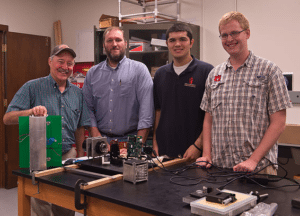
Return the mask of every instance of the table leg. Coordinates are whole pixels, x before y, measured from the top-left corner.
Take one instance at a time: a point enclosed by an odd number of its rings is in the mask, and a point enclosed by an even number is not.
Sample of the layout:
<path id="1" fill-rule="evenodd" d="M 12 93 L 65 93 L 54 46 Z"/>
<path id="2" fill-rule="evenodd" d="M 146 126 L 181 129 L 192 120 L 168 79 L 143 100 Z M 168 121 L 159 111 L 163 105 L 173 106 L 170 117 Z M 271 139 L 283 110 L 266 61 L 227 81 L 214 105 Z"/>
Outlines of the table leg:
<path id="1" fill-rule="evenodd" d="M 21 216 L 30 216 L 31 214 L 31 209 L 30 196 L 27 196 L 25 193 L 25 178 L 19 176 L 18 179 L 18 215 Z"/>

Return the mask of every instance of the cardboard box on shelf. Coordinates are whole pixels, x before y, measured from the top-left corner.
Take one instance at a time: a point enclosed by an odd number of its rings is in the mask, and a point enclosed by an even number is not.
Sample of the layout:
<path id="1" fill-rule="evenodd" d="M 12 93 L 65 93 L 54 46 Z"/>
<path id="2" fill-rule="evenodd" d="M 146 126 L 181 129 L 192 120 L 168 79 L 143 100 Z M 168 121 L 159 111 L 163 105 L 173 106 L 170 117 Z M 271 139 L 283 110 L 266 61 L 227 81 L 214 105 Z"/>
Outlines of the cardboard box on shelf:
<path id="1" fill-rule="evenodd" d="M 113 26 L 119 26 L 119 21 L 118 17 L 114 16 L 113 16 L 102 14 L 99 20 L 99 28 L 107 28 Z"/>
<path id="2" fill-rule="evenodd" d="M 113 16 L 102 14 L 99 20 L 99 28 L 107 28 L 113 26 L 117 26 L 117 27 L 119 26 L 119 22 L 120 22 L 118 17 L 114 16 Z M 136 22 L 131 22 L 123 21 L 122 24 L 136 24 Z"/>
<path id="3" fill-rule="evenodd" d="M 300 145 L 300 125 L 298 124 L 287 124 L 285 129 L 283 133 L 280 136 L 278 140 L 278 143 L 298 144 Z"/>

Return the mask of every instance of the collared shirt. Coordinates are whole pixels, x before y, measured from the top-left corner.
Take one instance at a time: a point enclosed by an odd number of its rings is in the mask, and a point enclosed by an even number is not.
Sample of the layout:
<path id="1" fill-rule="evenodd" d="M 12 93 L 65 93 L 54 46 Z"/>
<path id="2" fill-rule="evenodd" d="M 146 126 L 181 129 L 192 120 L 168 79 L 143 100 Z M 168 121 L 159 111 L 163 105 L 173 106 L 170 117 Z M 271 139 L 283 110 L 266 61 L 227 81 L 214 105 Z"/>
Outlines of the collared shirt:
<path id="1" fill-rule="evenodd" d="M 280 69 L 272 62 L 257 56 L 255 56 L 251 51 L 246 61 L 235 71 L 230 63 L 229 59 L 225 62 L 217 66 L 210 74 L 206 83 L 206 88 L 201 106 L 202 109 L 211 114 L 213 118 L 212 125 L 212 161 L 214 165 L 226 168 L 230 168 L 248 159 L 258 146 L 270 124 L 270 116 L 278 111 L 292 107 L 284 78 Z M 258 169 L 268 164 L 268 160 L 273 163 L 277 163 L 277 157 L 278 147 L 276 143 L 258 165 Z"/>
<path id="2" fill-rule="evenodd" d="M 91 68 L 88 72 L 84 82 L 83 91 L 84 97 L 91 112 L 91 122 L 93 127 L 98 127 L 99 131 L 106 133 L 111 133 L 117 135 L 124 135 L 129 132 L 152 127 L 154 118 L 153 91 L 153 82 L 147 67 L 142 63 L 124 57 L 115 69 L 111 68 L 106 60 Z"/>
<path id="3" fill-rule="evenodd" d="M 75 142 L 75 133 L 76 129 L 82 126 L 90 126 L 90 122 L 88 110 L 85 101 L 84 101 L 81 89 L 67 81 L 66 90 L 62 94 L 60 91 L 57 84 L 51 76 L 51 75 L 48 76 L 29 81 L 22 86 L 15 95 L 8 107 L 7 112 L 14 111 L 27 110 L 40 105 L 46 107 L 48 115 L 60 115 L 62 118 L 62 152 L 63 154 L 69 151 Z"/>
<path id="4" fill-rule="evenodd" d="M 158 144 L 160 155 L 166 155 L 173 157 L 183 156 L 186 151 L 197 139 L 201 133 L 205 113 L 200 107 L 201 102 L 205 88 L 205 82 L 213 66 L 207 63 L 198 60 L 193 57 L 193 59 L 185 70 L 179 75 L 175 72 L 173 63 L 161 67 L 156 71 L 154 79 L 154 99 L 155 109 L 160 111 L 160 118 L 158 126 L 156 130 L 156 140 Z"/>

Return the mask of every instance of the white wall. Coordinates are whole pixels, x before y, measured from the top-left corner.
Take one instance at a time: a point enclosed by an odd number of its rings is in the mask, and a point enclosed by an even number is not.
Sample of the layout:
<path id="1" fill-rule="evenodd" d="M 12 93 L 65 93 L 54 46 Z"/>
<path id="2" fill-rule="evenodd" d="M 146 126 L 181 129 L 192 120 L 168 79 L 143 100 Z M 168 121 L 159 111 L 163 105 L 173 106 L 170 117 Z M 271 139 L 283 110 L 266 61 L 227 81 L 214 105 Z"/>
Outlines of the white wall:
<path id="1" fill-rule="evenodd" d="M 300 72 L 298 70 L 298 49 L 300 42 L 297 37 L 300 33 L 299 23 L 300 17 L 300 0 L 294 0 L 199 0 L 180 0 L 180 15 L 182 19 L 201 26 L 202 33 L 201 42 L 201 59 L 210 63 L 216 65 L 224 61 L 229 56 L 223 49 L 220 41 L 218 37 L 218 22 L 222 15 L 228 11 L 237 10 L 245 14 L 250 21 L 251 35 L 249 42 L 249 47 L 256 54 L 271 60 L 275 62 L 285 72 L 294 72 L 294 80 L 293 85 L 295 90 L 299 91 Z M 62 25 L 62 36 L 63 42 L 76 49 L 77 43 L 76 38 L 78 34 L 83 31 L 90 31 L 99 24 L 99 18 L 102 14 L 106 14 L 118 16 L 118 0 L 25 0 L 0 0 L 0 24 L 8 25 L 10 31 L 32 34 L 42 35 L 54 37 L 53 22 L 61 19 Z M 122 14 L 141 12 L 141 8 L 131 4 L 122 2 Z M 176 3 L 172 5 L 167 5 L 159 6 L 159 12 L 176 13 Z"/>
<path id="2" fill-rule="evenodd" d="M 300 15 L 300 1 L 298 0 L 238 0 L 203 0 L 204 12 L 204 24 L 203 29 L 204 51 L 203 60 L 216 65 L 222 62 L 228 58 L 228 54 L 224 50 L 218 37 L 218 23 L 223 14 L 230 11 L 236 10 L 244 14 L 248 19 L 250 23 L 251 36 L 248 42 L 248 46 L 255 54 L 268 59 L 274 62 L 280 67 L 283 72 L 293 72 L 293 91 L 300 91 L 300 70 L 298 65 L 300 41 L 299 39 L 300 31 L 299 25 Z M 300 124 L 300 105 L 294 105 L 294 107 L 287 110 L 287 123 L 292 124 Z"/>
<path id="3" fill-rule="evenodd" d="M 8 25 L 9 31 L 14 32 L 39 35 L 51 37 L 52 39 L 51 43 L 53 44 L 54 33 L 53 32 L 53 24 L 56 20 L 55 9 L 55 0 L 19 0 L 0 0 L 0 24 L 4 25 Z"/>
<path id="4" fill-rule="evenodd" d="M 189 0 L 180 0 L 180 17 L 201 27 L 200 51 L 201 59 L 210 63 L 216 66 L 227 59 L 228 55 L 224 50 L 218 37 L 218 22 L 222 15 L 229 11 L 236 10 L 242 12 L 249 19 L 251 32 L 251 36 L 249 40 L 249 48 L 256 54 L 273 61 L 281 68 L 283 72 L 294 72 L 293 85 L 293 91 L 300 91 L 300 72 L 298 68 L 298 52 L 300 41 L 298 38 L 300 34 L 299 22 L 300 18 L 300 0 Z M 0 0 L 0 24 L 8 25 L 10 31 L 24 33 L 48 36 L 52 37 L 52 47 L 54 37 L 53 22 L 61 19 L 62 25 L 62 41 L 80 53 L 85 48 L 84 52 L 92 56 L 94 51 L 92 47 L 84 45 L 79 48 L 77 36 L 82 33 L 92 31 L 94 27 L 99 25 L 99 19 L 102 14 L 118 16 L 118 0 L 18 0 Z M 288 111 L 287 123 L 300 123 L 299 106 L 296 106 Z M 122 14 L 126 14 L 142 12 L 140 7 L 124 2 L 122 5 Z M 176 4 L 170 5 L 159 6 L 159 12 L 176 14 Z M 90 33 L 90 40 L 93 40 L 93 35 Z M 89 61 L 94 61 L 92 57 Z"/>
<path id="5" fill-rule="evenodd" d="M 216 65 L 224 61 L 228 56 L 226 52 L 223 49 L 219 38 L 218 25 L 219 20 L 224 13 L 237 9 L 237 11 L 242 12 L 248 19 L 250 23 L 251 36 L 248 42 L 249 47 L 255 54 L 268 59 L 274 62 L 280 67 L 283 72 L 294 72 L 293 90 L 300 91 L 300 85 L 296 85 L 300 80 L 300 73 L 298 65 L 298 51 L 300 44 L 300 40 L 298 39 L 300 32 L 299 24 L 300 16 L 300 1 L 298 0 L 241 0 L 204 0 L 205 20 L 204 27 L 204 37 L 205 43 L 203 60 L 210 62 L 214 65 Z"/>
<path id="6" fill-rule="evenodd" d="M 61 0 L 56 2 L 56 15 L 57 19 L 61 20 L 62 24 L 62 38 L 63 42 L 74 48 L 78 54 L 80 53 L 81 45 L 78 44 L 78 40 L 77 36 L 80 34 L 89 36 L 84 32 L 93 31 L 94 26 L 99 27 L 99 19 L 102 14 L 112 15 L 118 17 L 119 13 L 119 7 L 118 0 Z M 180 12 L 182 19 L 184 19 L 195 24 L 202 26 L 202 0 L 198 1 L 190 0 L 183 0 L 180 8 Z M 122 2 L 121 5 L 121 14 L 124 15 L 138 13 L 142 13 L 142 7 L 133 4 Z M 176 8 L 176 4 L 160 5 L 158 11 L 162 13 L 173 14 L 176 16 L 177 12 Z M 93 47 L 86 47 L 87 50 L 88 48 L 93 56 Z M 152 11 L 155 9 L 151 7 L 146 11 Z M 93 36 L 94 35 L 90 34 L 90 40 L 93 40 Z M 190 13 L 191 11 L 195 11 L 196 8 L 197 13 Z M 77 57 L 77 61 L 81 61 L 80 54 L 79 59 Z M 92 59 L 89 61 L 93 61 L 93 57 Z"/>
<path id="7" fill-rule="evenodd" d="M 93 31 L 95 25 L 97 28 L 99 25 L 99 19 L 102 14 L 114 15 L 118 15 L 118 0 L 56 0 L 56 19 L 61 20 L 62 30 L 62 41 L 67 44 L 71 47 L 79 54 L 80 50 L 78 49 L 77 40 L 77 35 L 84 32 Z M 89 61 L 94 61 L 93 54 L 94 52 L 93 47 L 85 47 L 90 53 L 92 57 Z M 94 41 L 93 40 L 93 34 L 90 34 L 90 40 Z M 77 57 L 76 61 L 81 61 Z"/>

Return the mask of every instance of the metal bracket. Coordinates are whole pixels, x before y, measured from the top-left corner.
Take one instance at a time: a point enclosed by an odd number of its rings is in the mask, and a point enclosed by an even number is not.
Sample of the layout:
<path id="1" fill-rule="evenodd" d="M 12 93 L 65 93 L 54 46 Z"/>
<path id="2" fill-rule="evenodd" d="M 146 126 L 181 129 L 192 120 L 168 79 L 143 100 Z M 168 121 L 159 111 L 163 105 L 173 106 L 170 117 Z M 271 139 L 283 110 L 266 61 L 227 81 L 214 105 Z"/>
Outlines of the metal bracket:
<path id="1" fill-rule="evenodd" d="M 33 185 L 37 185 L 39 183 L 36 183 L 35 176 L 36 173 L 39 173 L 36 171 L 34 171 L 31 173 L 32 177 L 32 183 Z"/>
<path id="2" fill-rule="evenodd" d="M 80 192 L 81 188 L 79 188 L 87 183 L 87 182 L 81 179 L 78 179 L 75 185 L 75 208 L 78 210 L 86 209 L 87 204 L 85 199 L 83 204 L 82 202 L 81 204 L 81 194 Z"/>
<path id="3" fill-rule="evenodd" d="M 35 194 L 39 194 L 39 182 L 37 181 L 36 183 L 35 177 L 35 173 L 36 175 L 37 171 L 34 171 L 31 173 L 32 177 L 32 183 L 33 185 L 37 185 L 37 193 Z"/>
<path id="4" fill-rule="evenodd" d="M 7 99 L 4 99 L 3 102 L 3 106 L 5 107 L 9 106 L 7 104 Z"/>
<path id="5" fill-rule="evenodd" d="M 7 44 L 2 44 L 2 52 L 7 52 Z"/>

